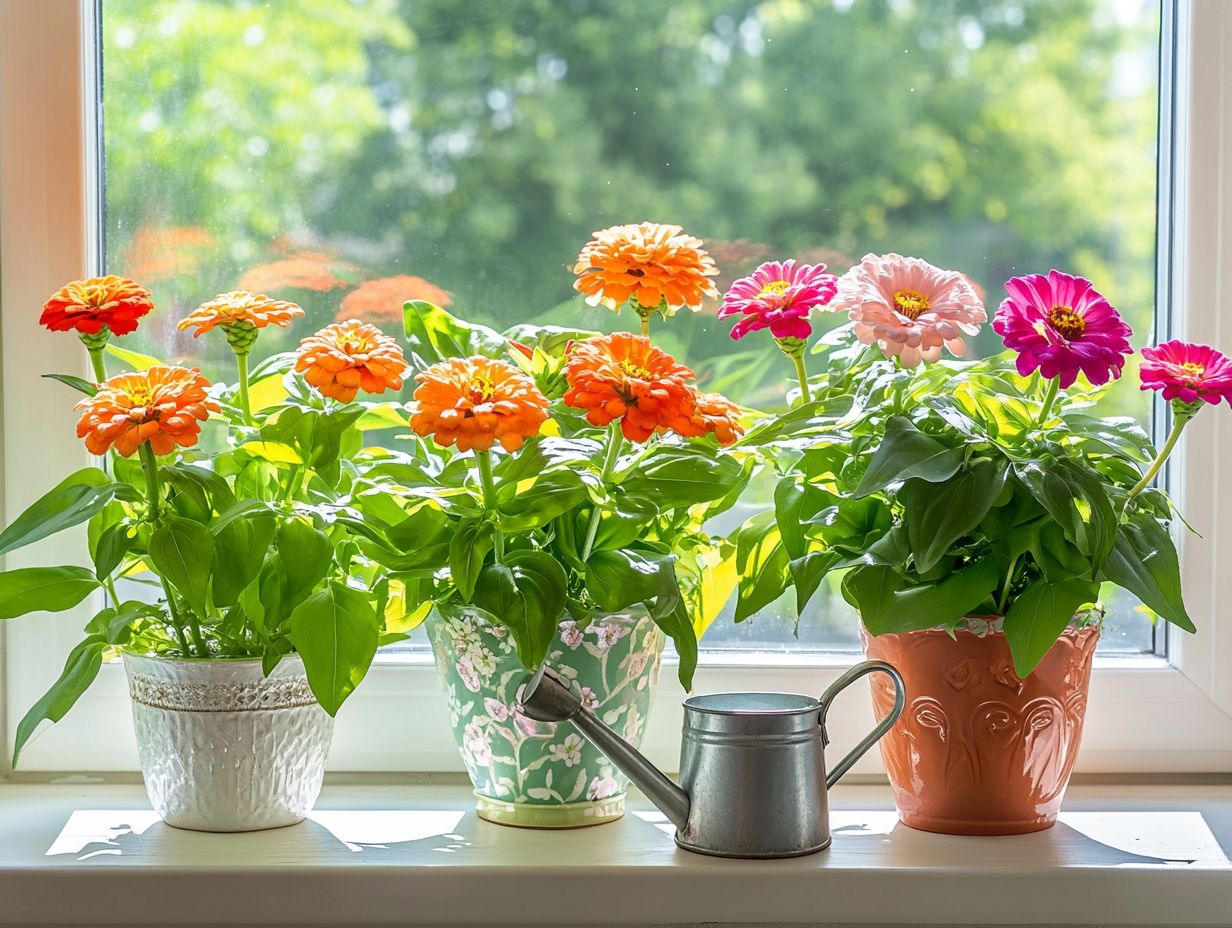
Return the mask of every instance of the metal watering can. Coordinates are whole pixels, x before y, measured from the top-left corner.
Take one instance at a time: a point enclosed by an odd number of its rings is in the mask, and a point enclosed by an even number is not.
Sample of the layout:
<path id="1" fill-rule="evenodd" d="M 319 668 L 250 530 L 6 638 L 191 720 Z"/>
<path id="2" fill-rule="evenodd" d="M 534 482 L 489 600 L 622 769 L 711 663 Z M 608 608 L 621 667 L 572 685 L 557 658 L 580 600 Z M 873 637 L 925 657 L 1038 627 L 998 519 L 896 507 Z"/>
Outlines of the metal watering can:
<path id="1" fill-rule="evenodd" d="M 640 789 L 676 827 L 675 841 L 683 849 L 710 855 L 746 858 L 777 858 L 803 855 L 822 850 L 830 844 L 827 790 L 895 724 L 905 704 L 905 687 L 898 670 L 884 661 L 865 661 L 842 675 L 821 697 L 772 692 L 740 692 L 695 696 L 686 698 L 679 786 L 583 706 L 581 698 L 560 676 L 546 666 L 524 683 L 519 699 L 521 712 L 535 720 L 547 722 L 569 721 Z M 827 776 L 824 759 L 826 713 L 834 696 L 857 679 L 874 671 L 889 675 L 896 689 L 895 708 Z"/>

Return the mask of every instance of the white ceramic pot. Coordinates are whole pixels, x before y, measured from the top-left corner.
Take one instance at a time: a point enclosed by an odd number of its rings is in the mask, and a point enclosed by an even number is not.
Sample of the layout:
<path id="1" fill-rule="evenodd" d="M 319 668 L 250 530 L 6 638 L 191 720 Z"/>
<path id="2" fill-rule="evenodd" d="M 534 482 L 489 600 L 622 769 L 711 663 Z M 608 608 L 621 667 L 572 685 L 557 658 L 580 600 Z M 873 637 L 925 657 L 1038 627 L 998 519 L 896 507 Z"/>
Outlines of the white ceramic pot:
<path id="1" fill-rule="evenodd" d="M 147 792 L 154 808 L 170 826 L 202 831 L 237 832 L 281 827 L 301 822 L 320 792 L 333 729 L 333 719 L 318 705 L 308 685 L 302 660 L 294 654 L 284 657 L 268 678 L 263 676 L 260 660 L 175 659 L 125 653 L 140 761 Z"/>

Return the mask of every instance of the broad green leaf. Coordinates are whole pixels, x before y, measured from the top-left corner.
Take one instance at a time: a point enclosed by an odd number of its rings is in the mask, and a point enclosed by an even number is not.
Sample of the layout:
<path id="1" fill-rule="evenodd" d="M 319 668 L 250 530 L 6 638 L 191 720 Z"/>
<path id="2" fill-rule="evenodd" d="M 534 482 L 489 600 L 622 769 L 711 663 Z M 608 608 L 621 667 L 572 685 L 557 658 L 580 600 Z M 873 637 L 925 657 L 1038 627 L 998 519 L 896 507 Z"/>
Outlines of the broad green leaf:
<path id="1" fill-rule="evenodd" d="M 979 606 L 995 588 L 1000 578 L 1001 566 L 998 560 L 986 558 L 949 575 L 938 583 L 908 586 L 905 578 L 890 566 L 859 567 L 851 570 L 844 579 L 843 593 L 857 609 L 866 628 L 874 635 L 950 626 Z"/>
<path id="2" fill-rule="evenodd" d="M 776 600 L 784 593 L 790 582 L 790 556 L 784 546 L 772 512 L 765 512 L 751 518 L 742 525 L 737 534 L 737 569 L 739 577 L 735 621 L 740 622 Z"/>
<path id="3" fill-rule="evenodd" d="M 815 593 L 824 577 L 840 559 L 840 555 L 834 551 L 811 552 L 803 556 L 791 560 L 789 566 L 792 582 L 796 592 L 796 609 L 797 619 L 801 616 L 807 604 Z"/>
<path id="4" fill-rule="evenodd" d="M 499 524 L 502 530 L 510 533 L 523 532 L 539 528 L 586 500 L 589 494 L 585 484 L 580 476 L 573 470 L 558 470 L 514 483 L 503 482 L 497 493 L 497 507 L 499 514 Z"/>
<path id="5" fill-rule="evenodd" d="M 973 462 L 970 466 L 944 482 L 932 483 L 916 477 L 906 483 L 898 495 L 899 500 L 904 506 L 904 517 L 910 545 L 916 561 L 916 570 L 922 574 L 935 566 L 955 542 L 974 529 L 984 517 L 1002 489 L 1006 476 L 1006 469 L 1002 464 L 984 459 Z"/>
<path id="6" fill-rule="evenodd" d="M 155 366 L 165 366 L 166 363 L 153 356 L 140 353 L 121 347 L 112 340 L 105 347 L 106 352 L 126 364 L 134 371 L 143 371 Z"/>
<path id="7" fill-rule="evenodd" d="M 207 602 L 214 551 L 214 541 L 208 530 L 202 524 L 174 516 L 152 533 L 149 546 L 149 555 L 155 571 L 176 589 L 198 616 L 204 618 L 207 612 Z"/>
<path id="8" fill-rule="evenodd" d="M 614 550 L 627 547 L 646 535 L 647 528 L 658 514 L 658 506 L 649 499 L 628 494 L 618 487 L 611 498 L 600 507 L 600 521 L 591 551 Z M 579 515 L 578 527 L 584 538 L 590 514 L 584 509 Z"/>
<path id="9" fill-rule="evenodd" d="M 0 619 L 11 619 L 37 611 L 60 612 L 77 605 L 101 585 L 90 569 L 74 566 L 42 568 L 23 568 L 0 572 Z"/>
<path id="10" fill-rule="evenodd" d="M 302 459 L 298 451 L 289 445 L 278 442 L 253 440 L 239 444 L 238 449 L 258 458 L 274 463 L 293 464 L 303 464 Z"/>
<path id="11" fill-rule="evenodd" d="M 17 725 L 12 763 L 16 767 L 22 750 L 42 720 L 47 719 L 53 722 L 59 721 L 72 707 L 95 679 L 101 666 L 103 653 L 108 646 L 106 641 L 99 636 L 92 635 L 77 645 L 70 653 L 59 677 L 48 691 L 35 703 Z"/>
<path id="12" fill-rule="evenodd" d="M 95 396 L 98 392 L 98 385 L 77 376 L 65 374 L 43 374 L 42 377 L 60 382 L 88 396 Z"/>
<path id="13" fill-rule="evenodd" d="M 675 572 L 675 556 L 668 554 L 657 555 L 645 552 L 624 549 L 593 552 L 586 564 L 585 575 L 586 588 L 592 599 L 601 609 L 611 612 L 620 611 L 636 603 L 644 603 L 653 616 L 663 617 L 675 609 L 680 594 Z"/>
<path id="14" fill-rule="evenodd" d="M 1040 504 L 1064 529 L 1068 538 L 1098 566 L 1111 548 L 1117 533 L 1117 516 L 1101 480 L 1097 475 L 1068 460 L 1054 459 L 1050 460 L 1034 460 L 1014 465 L 1019 478 Z"/>
<path id="15" fill-rule="evenodd" d="M 214 558 L 211 597 L 215 606 L 224 608 L 233 605 L 242 593 L 259 575 L 275 531 L 275 518 L 269 511 L 258 511 L 241 518 L 232 519 L 214 533 Z"/>
<path id="16" fill-rule="evenodd" d="M 494 543 L 494 529 L 490 522 L 483 520 L 470 520 L 458 526 L 453 535 L 449 553 L 450 575 L 464 602 L 471 601 L 480 570 L 488 553 L 492 550 Z"/>
<path id="17" fill-rule="evenodd" d="M 1090 581 L 1094 573 L 1091 562 L 1068 540 L 1062 527 L 1054 521 L 1047 521 L 1035 526 L 1036 530 L 1028 535 L 1029 550 L 1048 581 L 1055 582 L 1079 578 Z"/>
<path id="18" fill-rule="evenodd" d="M 734 456 L 716 451 L 712 448 L 699 445 L 683 447 L 660 447 L 643 459 L 622 483 L 625 492 L 655 501 L 662 511 L 722 499 L 731 488 L 744 478 L 744 468 Z"/>
<path id="19" fill-rule="evenodd" d="M 379 619 L 371 604 L 363 594 L 337 582 L 331 582 L 328 587 L 310 596 L 293 611 L 287 623 L 290 641 L 303 660 L 310 687 L 322 707 L 332 716 L 366 675 L 376 651 L 380 632 Z"/>
<path id="20" fill-rule="evenodd" d="M 567 579 L 563 569 L 553 557 L 545 552 L 529 551 L 509 555 L 502 564 L 488 564 L 480 573 L 474 593 L 474 602 L 512 633 L 521 662 L 528 669 L 537 669 L 546 657 L 566 604 Z"/>
<path id="21" fill-rule="evenodd" d="M 122 562 L 136 540 L 134 526 L 127 519 L 105 528 L 99 537 L 93 557 L 96 576 L 101 580 L 108 578 Z"/>
<path id="22" fill-rule="evenodd" d="M 950 479 L 961 468 L 964 452 L 961 447 L 951 448 L 931 436 L 919 431 L 908 418 L 896 415 L 887 422 L 885 437 L 870 461 L 853 495 L 858 498 L 880 490 L 891 484 L 915 478 L 931 483 L 936 483 Z"/>
<path id="23" fill-rule="evenodd" d="M 113 484 L 103 470 L 89 466 L 72 474 L 35 502 L 13 521 L 0 535 L 0 555 L 27 545 L 85 521 L 103 508 L 118 493 L 119 485 Z"/>
<path id="24" fill-rule="evenodd" d="M 1004 632 L 1013 657 L 1015 672 L 1021 677 L 1028 676 L 1055 643 L 1080 606 L 1098 598 L 1098 585 L 1086 580 L 1070 579 L 1057 582 L 1037 580 L 1016 596 L 1004 619 Z"/>
<path id="25" fill-rule="evenodd" d="M 479 355 L 495 358 L 505 357 L 509 349 L 509 342 L 497 332 L 484 326 L 465 322 L 451 315 L 440 307 L 426 301 L 410 301 L 404 304 L 403 314 L 404 328 L 409 347 L 410 360 L 420 371 L 445 359 Z"/>
<path id="26" fill-rule="evenodd" d="M 275 543 L 281 560 L 284 595 L 283 599 L 286 604 L 297 602 L 314 589 L 327 575 L 333 560 L 333 545 L 325 534 L 302 519 L 294 518 L 278 525 L 275 535 Z"/>
<path id="27" fill-rule="evenodd" d="M 1189 632 L 1195 632 L 1196 628 L 1184 605 L 1177 552 L 1168 529 L 1149 513 L 1139 510 L 1132 515 L 1129 521 L 1121 525 L 1112 550 L 1102 564 L 1102 577 L 1136 595 L 1144 604 L 1166 620 Z"/>

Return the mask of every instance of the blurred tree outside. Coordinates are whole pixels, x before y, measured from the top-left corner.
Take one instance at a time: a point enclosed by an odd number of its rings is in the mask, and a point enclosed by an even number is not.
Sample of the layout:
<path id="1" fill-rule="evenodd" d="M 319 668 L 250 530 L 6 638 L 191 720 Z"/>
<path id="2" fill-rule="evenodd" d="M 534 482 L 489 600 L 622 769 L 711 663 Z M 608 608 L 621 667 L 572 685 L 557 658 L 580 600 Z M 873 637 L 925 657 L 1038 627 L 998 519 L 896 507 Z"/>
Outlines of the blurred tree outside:
<path id="1" fill-rule="evenodd" d="M 263 335 L 262 351 L 287 350 L 314 327 L 356 314 L 398 333 L 398 308 L 405 297 L 447 302 L 457 314 L 500 327 L 530 321 L 608 329 L 636 326 L 577 299 L 568 268 L 594 229 L 646 219 L 676 223 L 706 241 L 722 270 L 720 288 L 771 256 L 824 261 L 839 274 L 866 252 L 898 251 L 966 272 L 985 294 L 991 317 L 1007 277 L 1057 267 L 1090 277 L 1132 323 L 1138 346 L 1149 341 L 1154 308 L 1159 2 L 1130 0 L 518 0 L 464 6 L 452 0 L 103 0 L 107 270 L 132 275 L 152 287 L 161 310 L 139 333 L 138 350 L 190 360 L 214 377 L 230 372 L 221 338 L 193 343 L 174 323 L 202 300 L 239 285 L 298 301 L 310 314 L 294 331 Z M 656 341 L 694 366 L 707 385 L 759 409 L 782 404 L 785 371 L 768 341 L 731 342 L 711 308 L 657 328 Z M 855 644 L 850 612 L 835 594 L 811 610 L 799 633 L 804 642 Z M 1106 401 L 1108 410 L 1149 420 L 1150 406 L 1130 369 Z M 1150 624 L 1122 605 L 1108 641 L 1134 651 L 1150 646 Z M 732 642 L 791 642 L 788 623 L 758 620 L 726 633 Z M 1000 349 L 988 328 L 974 346 L 981 355 Z"/>

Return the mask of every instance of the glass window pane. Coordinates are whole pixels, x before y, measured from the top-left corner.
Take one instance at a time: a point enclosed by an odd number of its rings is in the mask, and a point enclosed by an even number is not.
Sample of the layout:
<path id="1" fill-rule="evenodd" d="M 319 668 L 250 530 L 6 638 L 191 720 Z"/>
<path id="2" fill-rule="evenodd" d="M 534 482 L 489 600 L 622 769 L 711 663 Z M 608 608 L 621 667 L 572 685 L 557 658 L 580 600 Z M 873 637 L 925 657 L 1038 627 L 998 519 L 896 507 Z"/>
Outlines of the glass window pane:
<path id="1" fill-rule="evenodd" d="M 135 348 L 200 365 L 210 377 L 232 376 L 224 341 L 178 334 L 174 323 L 204 298 L 238 286 L 296 300 L 309 312 L 294 333 L 271 329 L 259 343 L 263 353 L 291 349 L 299 336 L 336 318 L 363 317 L 397 334 L 402 301 L 423 296 L 497 328 L 528 320 L 609 329 L 633 325 L 577 300 L 567 268 L 594 228 L 646 219 L 678 223 L 707 242 L 723 273 L 720 288 L 770 256 L 823 260 L 839 274 L 866 252 L 899 251 L 968 273 L 994 309 L 1008 276 L 1058 267 L 1091 277 L 1146 340 L 1153 315 L 1159 4 L 1148 0 L 763 0 L 625 0 L 621 2 L 513 0 L 461 9 L 454 0 L 300 0 L 292 5 L 218 0 L 103 0 L 107 266 L 151 285 L 162 311 L 142 326 Z M 711 307 L 659 329 L 660 344 L 690 362 L 710 387 L 767 410 L 782 402 L 784 369 L 765 343 L 732 343 Z M 721 619 L 707 636 L 707 647 L 729 649 L 856 649 L 855 620 L 832 586 L 815 598 L 795 635 L 793 609 L 787 601 L 739 627 Z M 1103 648 L 1138 653 L 1155 649 L 1153 625 L 1130 598 L 1117 594 Z M 1148 421 L 1151 410 L 1131 371 L 1107 399 L 1107 409 Z M 972 347 L 980 355 L 1000 349 L 987 328 Z"/>

